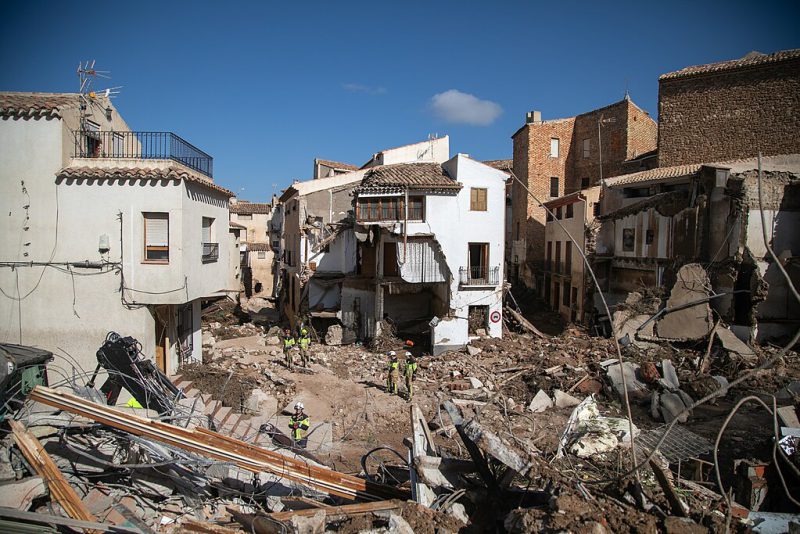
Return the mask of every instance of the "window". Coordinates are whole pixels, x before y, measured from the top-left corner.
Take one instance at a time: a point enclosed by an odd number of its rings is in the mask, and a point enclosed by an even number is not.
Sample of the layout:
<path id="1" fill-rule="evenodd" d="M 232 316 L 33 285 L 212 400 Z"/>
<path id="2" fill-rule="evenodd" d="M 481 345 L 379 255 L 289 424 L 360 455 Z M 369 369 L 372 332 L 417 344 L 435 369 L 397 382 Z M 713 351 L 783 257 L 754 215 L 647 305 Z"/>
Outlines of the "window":
<path id="1" fill-rule="evenodd" d="M 562 207 L 559 206 L 556 210 L 555 214 L 557 219 L 561 220 L 562 218 Z"/>
<path id="2" fill-rule="evenodd" d="M 487 282 L 489 275 L 488 261 L 489 259 L 489 243 L 468 243 L 468 250 L 469 272 L 469 280 L 477 280 Z"/>
<path id="3" fill-rule="evenodd" d="M 562 270 L 561 268 L 562 266 L 561 245 L 561 241 L 557 241 L 555 245 L 555 272 L 559 274 Z"/>
<path id="4" fill-rule="evenodd" d="M 567 204 L 565 209 L 566 211 L 565 218 L 570 219 L 568 218 L 573 218 L 574 214 L 574 206 L 572 203 L 568 204 Z"/>
<path id="5" fill-rule="evenodd" d="M 572 264 L 572 242 L 568 240 L 565 244 L 565 273 L 570 275 Z"/>
<path id="6" fill-rule="evenodd" d="M 600 215 L 600 204 L 601 203 L 597 202 L 593 204 L 593 217 L 594 215 L 596 217 Z"/>
<path id="7" fill-rule="evenodd" d="M 564 306 L 568 306 L 570 305 L 570 301 L 571 287 L 569 284 L 565 284 L 564 289 L 562 295 L 562 305 Z"/>
<path id="8" fill-rule="evenodd" d="M 156 263 L 169 263 L 169 218 L 168 213 L 162 213 L 148 212 L 143 214 L 144 224 L 144 261 Z"/>
<path id="9" fill-rule="evenodd" d="M 551 177 L 550 180 L 550 198 L 554 198 L 559 196 L 559 178 L 557 177 Z"/>
<path id="10" fill-rule="evenodd" d="M 518 220 L 516 223 L 516 239 L 519 240 L 520 238 L 520 223 Z"/>
<path id="11" fill-rule="evenodd" d="M 646 231 L 646 235 L 645 244 L 649 245 L 653 243 L 654 237 L 654 230 L 650 229 L 649 229 L 647 230 Z"/>
<path id="12" fill-rule="evenodd" d="M 266 259 L 266 251 L 258 251 L 257 257 L 259 258 L 257 259 Z"/>
<path id="13" fill-rule="evenodd" d="M 583 140 L 582 144 L 582 148 L 583 158 L 589 158 L 590 156 L 590 139 L 588 138 Z"/>
<path id="14" fill-rule="evenodd" d="M 272 241 L 272 248 L 275 249 L 279 249 L 280 247 L 280 242 L 278 241 Z"/>
<path id="15" fill-rule="evenodd" d="M 635 241 L 635 229 L 631 228 L 624 228 L 623 231 L 623 251 L 634 251 Z"/>
<path id="16" fill-rule="evenodd" d="M 552 242 L 548 240 L 546 250 L 546 269 L 550 271 L 552 264 Z"/>
<path id="17" fill-rule="evenodd" d="M 487 188 L 470 188 L 470 211 L 487 211 Z"/>
<path id="18" fill-rule="evenodd" d="M 213 262 L 218 260 L 219 252 L 218 243 L 214 242 L 214 237 L 213 228 L 214 218 L 206 217 L 202 217 L 202 262 Z"/>
<path id="19" fill-rule="evenodd" d="M 404 221 L 406 216 L 405 209 L 405 198 L 398 196 L 394 197 L 359 197 L 357 201 L 357 220 L 370 222 L 381 221 Z M 409 221 L 420 221 L 424 220 L 424 196 L 413 196 L 409 197 L 408 214 Z"/>
<path id="20" fill-rule="evenodd" d="M 559 139 L 557 138 L 551 138 L 550 143 L 550 157 L 554 158 L 558 158 L 559 156 Z"/>
<path id="21" fill-rule="evenodd" d="M 252 214 L 238 214 L 237 217 L 238 220 L 252 220 Z"/>
<path id="22" fill-rule="evenodd" d="M 551 209 L 546 212 L 546 221 L 549 222 L 553 221 L 553 217 Z"/>
<path id="23" fill-rule="evenodd" d="M 590 182 L 588 177 L 585 177 L 581 179 L 581 189 L 585 189 L 589 187 L 590 183 Z"/>

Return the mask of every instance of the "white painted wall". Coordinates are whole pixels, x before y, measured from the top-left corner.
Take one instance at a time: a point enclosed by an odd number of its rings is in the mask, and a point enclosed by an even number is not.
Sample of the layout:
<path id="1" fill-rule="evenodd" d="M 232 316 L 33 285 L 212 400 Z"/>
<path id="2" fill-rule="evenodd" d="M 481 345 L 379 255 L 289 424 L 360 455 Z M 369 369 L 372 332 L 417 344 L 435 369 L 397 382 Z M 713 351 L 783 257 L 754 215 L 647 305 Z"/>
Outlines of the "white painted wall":
<path id="1" fill-rule="evenodd" d="M 505 225 L 505 173 L 459 154 L 442 165 L 448 173 L 464 186 L 457 195 L 426 195 L 425 221 L 408 223 L 409 235 L 420 235 L 433 234 L 441 247 L 452 275 L 450 307 L 453 311 L 452 316 L 432 329 L 432 341 L 436 344 L 447 338 L 448 346 L 462 346 L 468 342 L 468 306 L 488 305 L 490 314 L 496 310 L 502 315 L 502 295 Z M 471 288 L 459 285 L 459 269 L 468 266 L 468 245 L 470 243 L 489 243 L 489 267 L 499 267 L 499 283 L 492 287 Z M 470 191 L 472 187 L 487 188 L 487 211 L 470 211 Z M 488 334 L 493 337 L 502 337 L 502 319 L 495 323 L 489 322 Z"/>
<path id="2" fill-rule="evenodd" d="M 368 166 L 387 165 L 399 163 L 422 162 L 432 162 L 443 163 L 450 158 L 449 143 L 449 135 L 444 137 L 384 150 L 376 154 L 373 160 Z"/>

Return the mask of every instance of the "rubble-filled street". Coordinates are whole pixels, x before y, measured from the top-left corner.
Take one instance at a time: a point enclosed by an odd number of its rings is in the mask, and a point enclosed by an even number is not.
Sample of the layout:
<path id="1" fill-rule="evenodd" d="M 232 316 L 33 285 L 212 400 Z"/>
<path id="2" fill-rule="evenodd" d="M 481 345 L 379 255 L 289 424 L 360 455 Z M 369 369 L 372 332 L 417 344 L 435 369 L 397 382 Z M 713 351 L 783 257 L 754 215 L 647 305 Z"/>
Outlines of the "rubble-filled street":
<path id="1" fill-rule="evenodd" d="M 411 400 L 403 382 L 395 395 L 387 391 L 388 353 L 357 344 L 329 345 L 313 340 L 308 365 L 287 368 L 278 327 L 254 323 L 228 300 L 210 306 L 203 319 L 203 362 L 185 365 L 171 380 L 181 393 L 171 400 L 147 373 L 138 377 L 147 395 L 160 396 L 173 410 L 160 416 L 142 407 L 103 408 L 81 377 L 64 376 L 60 392 L 38 385 L 18 412 L 1 450 L 4 460 L 2 506 L 38 510 L 19 516 L 43 520 L 42 511 L 62 509 L 74 520 L 57 523 L 67 528 L 94 527 L 123 531 L 258 532 L 362 532 L 366 531 L 473 532 L 502 529 L 509 532 L 692 532 L 740 530 L 775 511 L 788 507 L 781 484 L 797 489 L 797 410 L 800 387 L 799 354 L 789 351 L 773 362 L 777 347 L 753 347 L 745 358 L 717 333 L 691 343 L 673 344 L 652 337 L 642 348 L 631 342 L 621 347 L 634 425 L 626 420 L 622 381 L 613 340 L 594 337 L 571 325 L 555 336 L 509 323 L 503 339 L 477 338 L 463 351 L 432 356 L 419 353 Z M 290 417 L 300 401 L 310 421 L 305 447 L 299 449 L 290 436 Z M 768 402 L 774 390 L 778 408 L 776 417 L 754 402 L 732 410 L 739 400 L 750 396 Z M 556 315 L 541 312 L 530 317 L 549 331 L 562 327 Z M 770 445 L 777 424 L 783 430 L 777 461 Z M 714 391 L 722 394 L 684 414 L 682 409 Z M 637 303 L 619 308 L 618 319 L 644 309 Z M 383 337 L 380 344 L 403 348 L 403 339 Z M 747 378 L 728 390 L 728 385 L 746 374 Z M 634 456 L 642 468 L 633 472 Z M 726 496 L 738 504 L 727 507 Z"/>
<path id="2" fill-rule="evenodd" d="M 91 6 L 47 1 L 4 4 L 0 30 L 0 232 L 0 533 L 401 534 L 509 533 L 598 534 L 800 534 L 800 39 L 797 1 L 661 3 L 427 2 L 148 2 Z"/>

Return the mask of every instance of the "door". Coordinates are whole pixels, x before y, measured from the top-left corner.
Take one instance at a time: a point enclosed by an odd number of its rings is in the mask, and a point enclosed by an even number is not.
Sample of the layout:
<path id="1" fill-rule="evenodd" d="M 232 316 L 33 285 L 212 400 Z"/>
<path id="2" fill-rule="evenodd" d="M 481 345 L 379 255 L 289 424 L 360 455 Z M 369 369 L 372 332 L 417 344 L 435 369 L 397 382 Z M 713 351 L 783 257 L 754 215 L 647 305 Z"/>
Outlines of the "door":
<path id="1" fill-rule="evenodd" d="M 383 277 L 395 277 L 399 276 L 399 271 L 397 257 L 397 242 L 384 242 L 383 247 Z"/>
<path id="2" fill-rule="evenodd" d="M 485 283 L 488 277 L 488 263 L 489 243 L 469 243 L 468 247 L 469 275 L 470 280 L 478 281 Z"/>
<path id="3" fill-rule="evenodd" d="M 155 323 L 155 353 L 156 367 L 165 374 L 169 374 L 167 372 L 166 358 L 168 342 L 167 327 L 166 322 L 162 320 L 162 311 L 168 308 L 164 307 L 157 307 L 154 315 Z"/>

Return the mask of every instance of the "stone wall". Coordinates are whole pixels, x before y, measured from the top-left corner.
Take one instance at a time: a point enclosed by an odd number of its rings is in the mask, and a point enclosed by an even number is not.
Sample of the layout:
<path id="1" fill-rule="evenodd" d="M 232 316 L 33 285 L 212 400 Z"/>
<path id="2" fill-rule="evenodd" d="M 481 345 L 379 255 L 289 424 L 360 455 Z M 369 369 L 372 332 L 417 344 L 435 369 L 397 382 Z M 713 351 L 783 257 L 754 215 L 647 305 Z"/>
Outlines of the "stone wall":
<path id="1" fill-rule="evenodd" d="M 759 150 L 765 155 L 800 153 L 800 58 L 718 72 L 699 74 L 675 78 L 662 78 L 659 82 L 659 166 L 670 166 L 694 163 L 716 162 L 757 156 Z"/>

